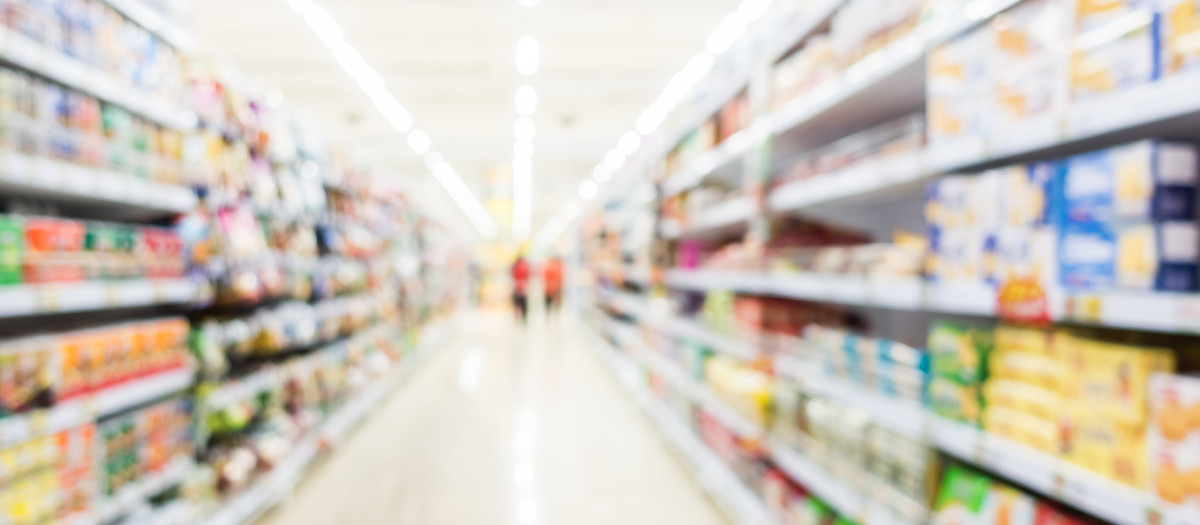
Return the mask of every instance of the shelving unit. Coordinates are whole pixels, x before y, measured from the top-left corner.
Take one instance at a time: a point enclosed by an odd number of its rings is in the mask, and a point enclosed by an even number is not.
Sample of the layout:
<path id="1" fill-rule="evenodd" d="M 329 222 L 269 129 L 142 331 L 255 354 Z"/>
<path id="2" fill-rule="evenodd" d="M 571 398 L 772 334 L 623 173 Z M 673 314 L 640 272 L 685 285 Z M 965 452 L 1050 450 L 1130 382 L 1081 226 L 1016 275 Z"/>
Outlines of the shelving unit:
<path id="1" fill-rule="evenodd" d="M 227 501 L 206 517 L 193 515 L 192 521 L 206 525 L 246 525 L 252 523 L 278 503 L 303 479 L 312 463 L 330 446 L 338 443 L 374 409 L 379 405 L 386 395 L 408 380 L 417 367 L 455 331 L 458 320 L 452 319 L 426 328 L 419 347 L 398 366 L 389 377 L 375 383 L 326 418 L 324 422 L 301 441 L 282 463 L 256 481 L 248 488 Z"/>
<path id="2" fill-rule="evenodd" d="M 87 282 L 63 284 L 18 285 L 0 288 L 0 318 L 11 318 L 123 308 L 130 308 L 171 304 L 185 304 L 197 301 L 200 297 L 201 285 L 190 279 L 142 279 L 125 281 Z"/>
<path id="3" fill-rule="evenodd" d="M 965 140 L 929 140 L 925 131 L 894 151 L 849 154 L 834 148 L 926 109 L 931 50 L 987 23 L 1022 0 L 970 0 L 918 22 L 911 31 L 867 52 L 850 65 L 836 64 L 840 71 L 786 102 L 773 98 L 773 74 L 780 61 L 832 26 L 837 12 L 850 0 L 813 1 L 786 23 L 760 23 L 723 55 L 718 52 L 712 72 L 668 118 L 666 126 L 646 138 L 647 145 L 616 177 L 659 186 L 655 240 L 640 253 L 621 252 L 620 258 L 649 257 L 664 281 L 645 293 L 656 302 L 647 315 L 635 316 L 620 340 L 630 366 L 654 373 L 653 387 L 665 382 L 673 394 L 683 393 L 736 435 L 764 435 L 711 396 L 707 387 L 643 345 L 639 331 L 654 341 L 684 340 L 691 344 L 668 349 L 702 360 L 712 355 L 739 360 L 750 370 L 770 360 L 776 381 L 787 381 L 836 406 L 868 412 L 872 424 L 942 452 L 1034 494 L 1038 499 L 1121 525 L 1200 523 L 1200 515 L 1169 506 L 1144 489 L 1132 488 L 977 428 L 940 419 L 919 404 L 888 398 L 785 354 L 792 342 L 786 336 L 740 328 L 730 335 L 707 328 L 701 320 L 738 308 L 730 300 L 739 295 L 764 299 L 743 305 L 748 318 L 784 298 L 810 304 L 809 321 L 827 312 L 850 312 L 880 332 L 866 334 L 918 346 L 910 321 L 971 318 L 969 325 L 1008 321 L 994 284 L 950 284 L 921 276 L 873 277 L 869 271 L 784 273 L 781 269 L 813 262 L 788 250 L 822 234 L 802 230 L 774 247 L 771 231 L 797 222 L 839 225 L 879 242 L 897 230 L 921 229 L 926 186 L 938 178 L 1028 162 L 1049 161 L 1145 139 L 1195 138 L 1200 115 L 1200 72 L 1173 74 L 1109 95 L 1078 99 L 1016 124 L 991 126 Z M 1106 289 L 1082 292 L 1053 282 L 1038 290 L 1051 323 L 1141 332 L 1126 338 L 1162 341 L 1200 334 L 1200 294 Z M 847 517 L 863 523 L 925 523 L 920 519 L 891 516 L 897 498 L 878 487 L 831 475 L 804 453 L 767 435 L 769 462 Z M 621 235 L 622 229 L 608 227 L 608 214 L 598 213 L 581 234 Z M 617 189 L 604 204 L 608 210 L 627 205 L 627 189 Z M 743 93 L 749 97 L 750 118 L 739 116 Z M 794 330 L 794 320 L 773 320 Z"/>
<path id="4" fill-rule="evenodd" d="M 128 18 L 149 31 L 155 34 L 178 49 L 186 51 L 193 49 L 195 45 L 194 39 L 190 33 L 174 21 L 144 4 L 142 0 L 104 0 L 108 4 Z"/>
<path id="5" fill-rule="evenodd" d="M 769 517 L 760 500 L 749 491 L 728 466 L 723 463 L 688 427 L 648 393 L 639 381 L 636 364 L 605 343 L 597 336 L 590 338 L 594 342 L 593 349 L 597 355 L 606 365 L 635 403 L 660 430 L 666 443 L 677 453 L 706 491 L 737 525 L 773 525 L 774 521 Z"/>
<path id="6" fill-rule="evenodd" d="M 73 399 L 67 402 L 58 404 L 51 408 L 24 414 L 10 416 L 0 419 L 0 449 L 5 449 L 32 439 L 70 429 L 109 415 L 162 398 L 189 388 L 193 382 L 194 371 L 190 368 L 164 372 L 103 389 L 93 394 Z"/>
<path id="7" fill-rule="evenodd" d="M 151 94 L 140 92 L 136 89 L 121 82 L 111 75 L 67 57 L 5 27 L 0 27 L 0 61 L 8 62 L 33 73 L 125 108 L 132 112 L 168 127 L 184 130 L 193 128 L 197 122 L 196 114 Z"/>
<path id="8" fill-rule="evenodd" d="M 916 278 L 870 278 L 838 275 L 705 271 L 672 271 L 667 274 L 666 284 L 674 288 L 697 291 L 718 290 L 866 307 L 935 312 L 994 318 L 998 317 L 996 291 L 992 286 L 933 285 Z M 1200 333 L 1200 295 L 1189 294 L 1115 291 L 1099 292 L 1071 292 L 1061 288 L 1046 291 L 1052 318 L 1058 322 L 1083 324 L 1125 329 L 1184 334 Z"/>
<path id="9" fill-rule="evenodd" d="M 0 192 L 54 201 L 76 202 L 101 207 L 111 215 L 134 215 L 147 216 L 183 213 L 196 209 L 196 194 L 189 188 L 157 182 L 118 172 L 81 166 L 51 159 L 33 157 L 9 150 L 0 159 Z"/>

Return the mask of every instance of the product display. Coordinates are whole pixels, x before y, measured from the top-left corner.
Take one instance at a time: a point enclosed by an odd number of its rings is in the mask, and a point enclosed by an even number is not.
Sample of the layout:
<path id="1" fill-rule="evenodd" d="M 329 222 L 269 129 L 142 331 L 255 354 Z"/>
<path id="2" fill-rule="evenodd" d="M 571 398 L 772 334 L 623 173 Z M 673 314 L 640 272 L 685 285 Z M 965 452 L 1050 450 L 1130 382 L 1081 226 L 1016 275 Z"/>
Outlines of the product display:
<path id="1" fill-rule="evenodd" d="M 624 233 L 618 210 L 643 209 L 657 220 L 656 237 L 616 253 L 623 260 L 647 261 L 664 281 L 620 290 L 623 301 L 648 303 L 639 317 L 595 310 L 597 331 L 611 334 L 620 360 L 648 371 L 641 389 L 691 427 L 741 482 L 724 488 L 736 502 L 750 492 L 776 523 L 830 523 L 845 516 L 868 523 L 1158 524 L 1198 522 L 1200 495 L 1191 487 L 1200 456 L 1189 414 L 1200 399 L 1193 396 L 1200 264 L 1196 183 L 1200 161 L 1193 141 L 1194 114 L 1176 93 L 1193 92 L 1200 4 L 1190 1 L 1026 0 L 1002 3 L 944 1 L 854 2 L 784 2 L 716 64 L 691 95 L 703 104 L 682 103 L 666 121 L 667 132 L 648 135 L 650 154 L 620 171 L 616 188 L 579 229 L 586 267 L 615 257 L 598 242 Z M 746 98 L 763 112 L 743 126 L 763 133 L 735 150 L 724 148 L 710 111 Z M 643 183 L 659 184 L 659 199 L 646 203 L 627 196 Z M 622 283 L 598 280 L 594 292 L 599 304 Z M 732 220 L 733 202 L 751 203 L 733 228 L 713 217 Z M 769 64 L 738 77 L 733 63 Z M 734 508 L 735 521 L 756 521 L 752 511 Z"/>
<path id="2" fill-rule="evenodd" d="M 5 200 L 0 221 L 0 275 L 6 315 L 29 317 L 6 325 L 0 349 L 0 524 L 146 523 L 148 513 L 167 506 L 182 510 L 169 523 L 204 523 L 233 508 L 230 501 L 256 482 L 258 476 L 315 448 L 315 442 L 343 435 L 405 375 L 419 327 L 455 309 L 459 297 L 437 282 L 461 280 L 462 256 L 382 173 L 371 171 L 266 99 L 268 93 L 230 70 L 182 53 L 176 46 L 191 39 L 176 23 L 185 8 L 179 0 L 0 0 L 4 66 L 0 71 L 0 149 L 4 152 L 3 187 L 20 190 Z M 164 299 L 180 281 L 198 290 L 175 306 Z M 235 508 L 265 510 L 271 503 L 261 498 Z M 65 301 L 96 305 L 78 316 Z"/>

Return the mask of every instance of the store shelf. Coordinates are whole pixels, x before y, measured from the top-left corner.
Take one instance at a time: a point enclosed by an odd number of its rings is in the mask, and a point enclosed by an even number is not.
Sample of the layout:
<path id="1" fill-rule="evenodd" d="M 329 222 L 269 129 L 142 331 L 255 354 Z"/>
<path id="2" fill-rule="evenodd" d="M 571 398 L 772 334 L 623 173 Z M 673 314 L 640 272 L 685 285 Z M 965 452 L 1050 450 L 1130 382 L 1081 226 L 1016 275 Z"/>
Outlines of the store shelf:
<path id="1" fill-rule="evenodd" d="M 677 195 L 699 185 L 714 174 L 730 175 L 742 172 L 740 162 L 747 151 L 765 137 L 764 128 L 760 127 L 750 127 L 732 135 L 711 150 L 700 155 L 679 172 L 669 177 L 663 184 L 663 192 L 666 197 Z"/>
<path id="2" fill-rule="evenodd" d="M 761 439 L 765 433 L 764 428 L 730 407 L 714 395 L 707 387 L 685 373 L 682 369 L 643 346 L 638 354 L 642 364 L 665 379 L 687 395 L 708 413 L 720 421 L 728 429 L 744 439 Z"/>
<path id="3" fill-rule="evenodd" d="M 205 525 L 246 525 L 252 523 L 280 501 L 304 478 L 309 467 L 319 454 L 338 443 L 397 387 L 405 382 L 424 360 L 442 344 L 458 322 L 458 317 L 437 322 L 424 329 L 418 348 L 402 361 L 390 377 L 379 380 L 329 416 L 324 422 L 302 439 L 286 459 L 247 488 L 229 500 L 205 519 L 196 521 Z"/>
<path id="4" fill-rule="evenodd" d="M 677 317 L 667 317 L 650 320 L 647 325 L 668 335 L 706 346 L 718 352 L 743 360 L 753 360 L 763 356 L 758 342 L 742 340 L 736 337 L 718 333 L 706 327 L 698 322 Z"/>
<path id="5" fill-rule="evenodd" d="M 858 198 L 910 185 L 931 178 L 930 171 L 926 166 L 924 152 L 913 152 L 870 161 L 864 161 L 841 170 L 808 179 L 785 184 L 774 189 L 768 196 L 767 207 L 771 212 L 778 213 L 797 211 L 845 199 Z"/>
<path id="6" fill-rule="evenodd" d="M 140 0 L 105 0 L 105 2 L 131 20 L 178 49 L 185 51 L 192 49 L 196 44 L 190 33 L 162 14 L 147 6 Z"/>
<path id="7" fill-rule="evenodd" d="M 659 401 L 653 398 L 639 382 L 636 367 L 630 360 L 602 342 L 600 338 L 593 335 L 594 349 L 635 402 L 658 427 L 668 444 L 684 461 L 699 483 L 735 523 L 742 525 L 771 525 L 775 523 L 769 516 L 763 504 L 738 478 L 731 469 L 720 460 L 686 424 L 673 414 Z"/>
<path id="8" fill-rule="evenodd" d="M 147 475 L 130 485 L 121 488 L 115 496 L 99 503 L 95 518 L 98 524 L 110 523 L 144 505 L 146 501 L 182 481 L 189 471 L 194 468 L 194 462 L 191 457 L 184 456 L 178 458 L 167 465 L 159 472 Z"/>
<path id="9" fill-rule="evenodd" d="M 1046 455 L 996 436 L 987 434 L 976 428 L 930 416 L 928 422 L 930 440 L 947 453 L 1001 475 L 1039 493 L 1119 525 L 1179 525 L 1200 523 L 1200 515 L 1171 507 L 1148 494 L 1106 479 L 1054 457 Z"/>
<path id="10" fill-rule="evenodd" d="M 10 63 L 71 88 L 93 95 L 100 99 L 123 107 L 148 119 L 169 127 L 179 129 L 189 129 L 195 126 L 197 118 L 194 114 L 155 95 L 132 87 L 109 74 L 70 58 L 55 50 L 50 49 L 22 35 L 7 28 L 0 27 L 0 60 Z"/>
<path id="11" fill-rule="evenodd" d="M 936 312 L 983 317 L 998 317 L 996 287 L 982 283 L 970 285 L 960 284 L 929 285 L 917 278 L 872 278 L 819 274 L 768 274 L 757 272 L 689 270 L 667 271 L 666 280 L 669 287 L 697 291 L 718 290 L 867 307 Z M 1200 333 L 1200 294 L 1119 291 L 1091 292 L 1074 292 L 1062 289 L 1049 289 L 1046 294 L 1051 316 L 1054 321 L 1157 332 L 1192 334 Z"/>
<path id="12" fill-rule="evenodd" d="M 49 200 L 94 204 L 116 213 L 126 212 L 138 214 L 171 214 L 191 212 L 199 203 L 191 188 L 161 183 L 118 172 L 82 166 L 52 159 L 33 157 L 9 150 L 0 157 L 0 192 Z"/>
<path id="13" fill-rule="evenodd" d="M 201 287 L 196 281 L 189 279 L 140 279 L 138 280 L 90 282 L 58 284 L 17 285 L 0 287 L 0 318 L 11 318 L 112 309 L 191 303 L 198 299 Z"/>
<path id="14" fill-rule="evenodd" d="M 1163 503 L 1146 493 L 1116 483 L 1055 457 L 1041 453 L 970 426 L 940 418 L 913 404 L 879 395 L 844 380 L 796 372 L 807 369 L 787 358 L 776 358 L 776 371 L 799 382 L 801 387 L 869 413 L 872 422 L 909 437 L 933 444 L 942 451 L 1016 482 L 1030 489 L 1111 522 L 1123 525 L 1141 525 L 1197 523 L 1197 518 Z"/>
<path id="15" fill-rule="evenodd" d="M 192 383 L 194 372 L 190 367 L 161 373 L 109 387 L 90 395 L 77 398 L 61 403 L 51 408 L 6 417 L 0 421 L 0 450 L 37 438 L 72 429 L 106 416 L 115 414 L 140 405 L 151 402 L 188 388 Z"/>
<path id="16" fill-rule="evenodd" d="M 660 236 L 670 239 L 708 234 L 736 226 L 745 225 L 754 217 L 756 210 L 754 201 L 747 197 L 741 197 L 716 205 L 711 208 L 698 213 L 685 223 L 672 220 L 664 220 L 660 225 Z"/>

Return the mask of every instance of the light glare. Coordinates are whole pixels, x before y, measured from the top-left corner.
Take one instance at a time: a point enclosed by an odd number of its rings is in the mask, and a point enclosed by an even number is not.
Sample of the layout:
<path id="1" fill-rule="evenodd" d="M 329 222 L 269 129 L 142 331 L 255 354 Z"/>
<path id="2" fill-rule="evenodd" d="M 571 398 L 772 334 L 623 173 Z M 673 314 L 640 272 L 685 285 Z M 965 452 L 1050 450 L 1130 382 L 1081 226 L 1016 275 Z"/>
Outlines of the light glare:
<path id="1" fill-rule="evenodd" d="M 518 42 L 517 47 L 516 64 L 519 73 L 526 76 L 535 74 L 539 66 L 540 56 L 540 50 L 537 40 L 533 37 L 528 35 L 521 38 Z"/>
<path id="2" fill-rule="evenodd" d="M 531 85 L 523 85 L 516 91 L 515 104 L 517 113 L 521 116 L 528 117 L 532 115 L 536 112 L 538 100 L 536 91 Z"/>

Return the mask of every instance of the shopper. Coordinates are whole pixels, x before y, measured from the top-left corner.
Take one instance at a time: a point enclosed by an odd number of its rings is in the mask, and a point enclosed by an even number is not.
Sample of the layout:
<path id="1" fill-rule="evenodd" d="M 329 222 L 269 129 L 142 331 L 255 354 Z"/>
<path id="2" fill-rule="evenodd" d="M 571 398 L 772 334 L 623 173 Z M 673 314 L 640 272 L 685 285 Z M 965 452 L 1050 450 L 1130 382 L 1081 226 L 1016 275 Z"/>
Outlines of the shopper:
<path id="1" fill-rule="evenodd" d="M 545 264 L 543 270 L 544 293 L 547 315 L 556 314 L 561 305 L 563 281 L 563 265 L 561 259 L 557 257 L 551 257 Z"/>
<path id="2" fill-rule="evenodd" d="M 530 267 L 528 262 L 524 255 L 518 255 L 517 259 L 512 266 L 513 292 L 513 301 L 516 314 L 522 322 L 526 322 L 528 314 L 528 298 L 527 294 L 528 283 L 530 275 Z"/>

